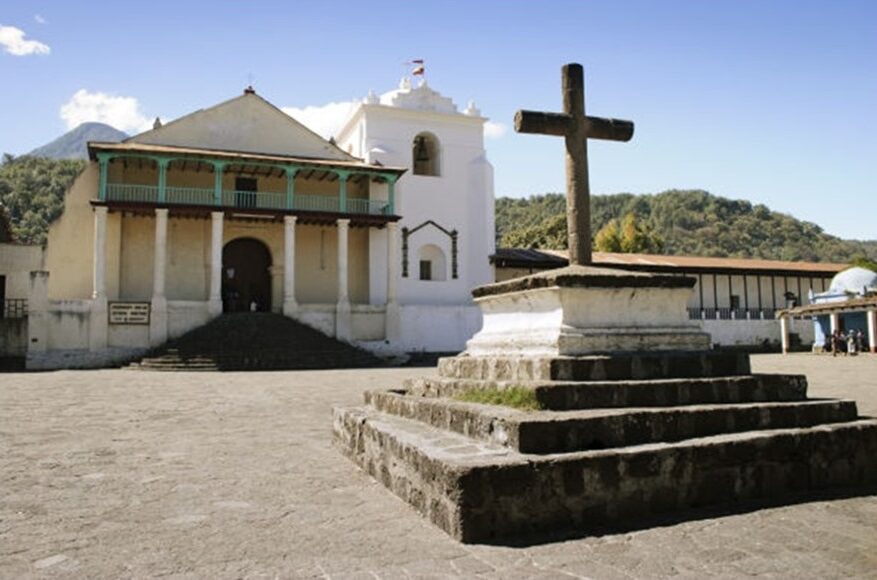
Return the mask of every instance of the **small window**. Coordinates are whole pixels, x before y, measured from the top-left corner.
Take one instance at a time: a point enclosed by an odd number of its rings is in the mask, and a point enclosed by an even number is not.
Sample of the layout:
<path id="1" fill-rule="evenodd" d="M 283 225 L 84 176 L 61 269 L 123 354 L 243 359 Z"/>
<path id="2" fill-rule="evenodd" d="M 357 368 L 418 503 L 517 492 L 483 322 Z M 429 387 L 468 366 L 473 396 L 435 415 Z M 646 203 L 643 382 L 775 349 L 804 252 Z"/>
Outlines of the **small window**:
<path id="1" fill-rule="evenodd" d="M 439 145 L 436 137 L 428 133 L 421 133 L 414 138 L 412 152 L 413 175 L 436 176 L 440 175 Z"/>
<path id="2" fill-rule="evenodd" d="M 257 201 L 258 181 L 256 178 L 235 177 L 235 203 L 236 207 L 247 208 L 253 208 L 257 207 Z"/>
<path id="3" fill-rule="evenodd" d="M 420 267 L 420 280 L 433 281 L 439 282 L 447 280 L 447 267 L 444 253 L 438 246 L 431 244 L 426 244 L 419 249 L 418 256 L 418 260 Z"/>
<path id="4" fill-rule="evenodd" d="M 419 264 L 420 272 L 420 280 L 432 280 L 432 262 L 428 260 L 420 260 Z"/>

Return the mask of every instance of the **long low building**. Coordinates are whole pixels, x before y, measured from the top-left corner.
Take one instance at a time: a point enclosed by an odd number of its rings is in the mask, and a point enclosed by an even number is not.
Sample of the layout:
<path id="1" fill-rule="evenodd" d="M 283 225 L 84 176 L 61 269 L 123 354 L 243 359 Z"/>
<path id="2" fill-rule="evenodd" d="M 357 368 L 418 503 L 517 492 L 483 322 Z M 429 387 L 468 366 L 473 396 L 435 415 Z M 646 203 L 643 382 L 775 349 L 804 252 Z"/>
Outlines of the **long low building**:
<path id="1" fill-rule="evenodd" d="M 724 346 L 779 346 L 781 341 L 780 327 L 775 318 L 778 310 L 809 304 L 809 296 L 827 291 L 834 276 L 849 267 L 845 264 L 728 258 L 594 252 L 593 257 L 595 265 L 650 272 L 693 276 L 697 281 L 687 306 L 690 318 L 700 320 L 705 331 L 712 335 L 714 343 Z M 566 252 L 532 249 L 498 248 L 491 258 L 497 282 L 567 265 Z M 789 329 L 792 345 L 813 345 L 815 331 L 809 321 L 791 320 Z"/>

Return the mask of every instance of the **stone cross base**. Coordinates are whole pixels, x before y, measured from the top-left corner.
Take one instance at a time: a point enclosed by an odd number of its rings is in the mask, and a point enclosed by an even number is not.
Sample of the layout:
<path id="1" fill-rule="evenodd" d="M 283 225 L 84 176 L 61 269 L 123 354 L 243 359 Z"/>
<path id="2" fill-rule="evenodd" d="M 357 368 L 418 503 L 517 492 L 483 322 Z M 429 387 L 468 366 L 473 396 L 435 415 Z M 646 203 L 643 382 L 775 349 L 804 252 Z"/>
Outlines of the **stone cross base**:
<path id="1" fill-rule="evenodd" d="M 477 356 L 570 356 L 649 351 L 690 351 L 707 350 L 710 346 L 710 337 L 688 318 L 686 307 L 695 279 L 686 277 L 641 273 L 594 267 L 573 266 L 478 288 L 473 293 L 483 315 L 483 328 L 467 344 L 466 354 Z"/>

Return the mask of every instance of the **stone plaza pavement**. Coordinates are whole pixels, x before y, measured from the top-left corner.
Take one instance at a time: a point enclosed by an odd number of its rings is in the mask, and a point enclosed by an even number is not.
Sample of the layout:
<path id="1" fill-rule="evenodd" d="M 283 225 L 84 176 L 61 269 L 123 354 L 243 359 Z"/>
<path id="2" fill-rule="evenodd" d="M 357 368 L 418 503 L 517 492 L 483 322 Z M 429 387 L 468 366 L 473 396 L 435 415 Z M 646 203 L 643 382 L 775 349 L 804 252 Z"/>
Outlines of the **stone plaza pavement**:
<path id="1" fill-rule="evenodd" d="M 111 578 L 164 576 L 190 578 L 290 577 L 389 578 L 461 576 L 634 578 L 677 577 L 877 578 L 877 489 L 844 498 L 811 497 L 802 503 L 753 511 L 751 503 L 734 513 L 690 512 L 679 522 L 665 521 L 637 531 L 609 531 L 602 535 L 525 547 L 458 545 L 340 455 L 331 445 L 331 406 L 360 404 L 362 390 L 398 386 L 403 378 L 431 373 L 433 369 L 395 369 L 254 373 L 156 373 L 129 371 L 69 371 L 35 374 L 0 374 L 0 578 L 45 577 Z M 857 398 L 861 414 L 877 416 L 877 356 L 839 357 L 799 354 L 753 356 L 754 371 L 805 373 L 810 378 L 810 395 Z"/>

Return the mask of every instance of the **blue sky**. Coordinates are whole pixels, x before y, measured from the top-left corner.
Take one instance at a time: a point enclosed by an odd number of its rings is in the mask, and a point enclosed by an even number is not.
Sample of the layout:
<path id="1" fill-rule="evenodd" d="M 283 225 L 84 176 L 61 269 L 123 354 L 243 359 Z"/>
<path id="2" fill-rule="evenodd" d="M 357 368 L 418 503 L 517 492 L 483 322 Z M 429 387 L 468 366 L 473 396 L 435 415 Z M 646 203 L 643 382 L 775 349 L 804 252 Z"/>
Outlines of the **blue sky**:
<path id="1" fill-rule="evenodd" d="M 830 233 L 847 238 L 877 238 L 877 73 L 877 3 L 872 0 L 553 1 L 283 2 L 59 2 L 6 0 L 0 6 L 0 152 L 22 154 L 56 137 L 78 120 L 109 119 L 130 132 L 159 115 L 165 121 L 239 94 L 250 78 L 261 96 L 291 110 L 361 99 L 371 88 L 379 93 L 395 88 L 409 58 L 425 58 L 430 85 L 464 107 L 471 98 L 494 124 L 486 147 L 496 170 L 496 194 L 516 196 L 563 190 L 562 142 L 557 138 L 515 134 L 510 127 L 516 109 L 558 110 L 560 106 L 559 68 L 568 61 L 584 64 L 588 114 L 632 119 L 637 130 L 630 144 L 591 142 L 591 184 L 593 193 L 652 193 L 671 188 L 702 188 L 722 196 L 753 201 L 816 223 Z M 339 106 L 310 112 L 317 118 L 344 109 Z"/>

